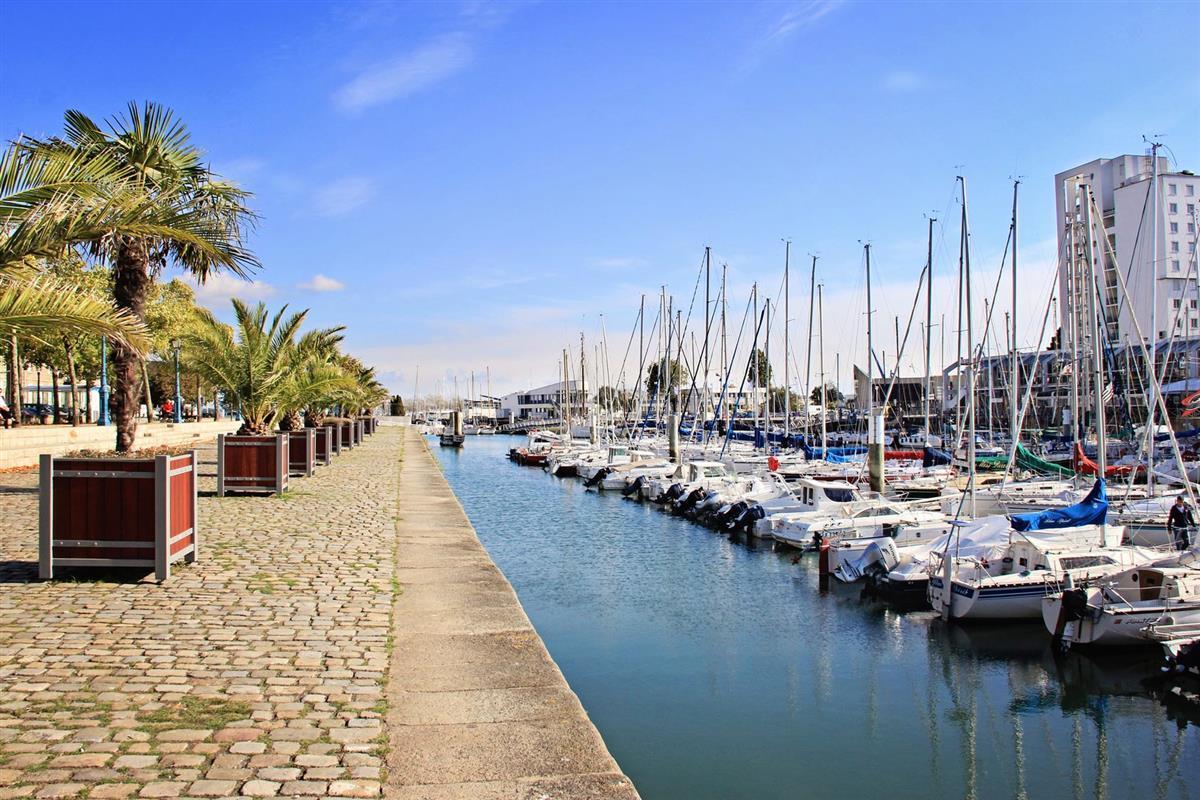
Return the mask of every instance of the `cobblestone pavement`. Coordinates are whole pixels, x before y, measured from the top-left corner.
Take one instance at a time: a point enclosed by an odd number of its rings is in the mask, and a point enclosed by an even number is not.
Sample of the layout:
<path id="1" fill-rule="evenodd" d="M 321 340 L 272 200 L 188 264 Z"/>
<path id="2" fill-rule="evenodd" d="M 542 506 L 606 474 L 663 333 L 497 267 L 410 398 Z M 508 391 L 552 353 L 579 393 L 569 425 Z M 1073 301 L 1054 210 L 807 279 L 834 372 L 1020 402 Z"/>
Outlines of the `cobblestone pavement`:
<path id="1" fill-rule="evenodd" d="M 309 479 L 294 479 L 288 497 L 214 497 L 213 465 L 200 485 L 201 552 L 197 564 L 177 566 L 168 582 L 80 572 L 72 578 L 43 583 L 36 580 L 37 511 L 36 474 L 0 475 L 0 798 L 291 796 L 373 797 L 382 794 L 384 780 L 386 689 L 395 570 L 398 476 L 405 429 L 384 426 L 362 446 L 344 454 Z"/>

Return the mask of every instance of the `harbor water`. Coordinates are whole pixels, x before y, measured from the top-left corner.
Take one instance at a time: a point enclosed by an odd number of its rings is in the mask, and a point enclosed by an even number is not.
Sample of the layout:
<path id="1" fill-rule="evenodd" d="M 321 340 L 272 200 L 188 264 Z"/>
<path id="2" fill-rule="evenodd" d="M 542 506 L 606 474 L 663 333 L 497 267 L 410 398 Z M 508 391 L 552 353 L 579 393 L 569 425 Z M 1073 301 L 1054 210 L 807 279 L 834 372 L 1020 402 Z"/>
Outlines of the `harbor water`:
<path id="1" fill-rule="evenodd" d="M 470 436 L 463 450 L 431 446 L 482 541 L 514 587 L 528 615 L 616 758 L 646 800 L 757 798 L 1159 798 L 1200 798 L 1200 727 L 1151 697 L 1142 681 L 1157 671 L 1157 651 L 1074 653 L 1056 659 L 1042 625 L 948 626 L 930 612 L 895 613 L 860 598 L 858 586 L 819 591 L 815 557 L 730 539 L 650 506 L 584 490 L 582 482 L 511 464 L 504 456 L 518 439 Z"/>

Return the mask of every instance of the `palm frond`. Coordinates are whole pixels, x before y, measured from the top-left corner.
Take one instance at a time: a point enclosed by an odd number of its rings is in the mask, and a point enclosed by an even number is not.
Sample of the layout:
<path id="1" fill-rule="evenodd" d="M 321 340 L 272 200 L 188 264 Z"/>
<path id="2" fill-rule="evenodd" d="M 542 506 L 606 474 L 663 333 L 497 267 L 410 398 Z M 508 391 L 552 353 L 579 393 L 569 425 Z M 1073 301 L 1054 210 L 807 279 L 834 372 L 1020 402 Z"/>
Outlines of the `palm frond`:
<path id="1" fill-rule="evenodd" d="M 144 352 L 150 344 L 144 324 L 126 311 L 115 308 L 110 301 L 96 297 L 67 282 L 48 275 L 40 275 L 30 278 L 0 277 L 0 331 L 42 341 L 57 340 L 63 333 L 82 333 L 106 336 L 128 345 L 138 352 Z"/>

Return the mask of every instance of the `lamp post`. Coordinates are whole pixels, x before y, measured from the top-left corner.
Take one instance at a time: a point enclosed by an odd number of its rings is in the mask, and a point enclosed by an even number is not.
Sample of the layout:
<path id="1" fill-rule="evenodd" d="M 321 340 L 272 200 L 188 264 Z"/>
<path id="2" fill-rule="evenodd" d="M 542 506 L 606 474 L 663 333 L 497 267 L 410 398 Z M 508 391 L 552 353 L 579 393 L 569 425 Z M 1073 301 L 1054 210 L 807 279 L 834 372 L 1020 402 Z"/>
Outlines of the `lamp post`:
<path id="1" fill-rule="evenodd" d="M 107 370 L 107 337 L 101 337 L 101 363 L 100 384 L 98 392 L 99 407 L 97 425 L 106 426 L 110 425 L 109 408 L 109 394 Z"/>
<path id="2" fill-rule="evenodd" d="M 171 344 L 174 356 L 175 374 L 174 420 L 177 424 L 183 422 L 182 409 L 181 378 L 180 371 L 180 343 L 178 339 L 172 339 Z"/>

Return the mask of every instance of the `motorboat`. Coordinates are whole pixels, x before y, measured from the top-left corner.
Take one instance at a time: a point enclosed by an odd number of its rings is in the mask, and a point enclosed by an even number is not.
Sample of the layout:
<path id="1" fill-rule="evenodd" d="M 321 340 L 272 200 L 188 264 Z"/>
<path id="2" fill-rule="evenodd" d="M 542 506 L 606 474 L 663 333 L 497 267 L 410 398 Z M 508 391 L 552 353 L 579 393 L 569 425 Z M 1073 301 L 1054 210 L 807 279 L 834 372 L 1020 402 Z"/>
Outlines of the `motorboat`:
<path id="1" fill-rule="evenodd" d="M 1133 567 L 1112 575 L 1087 587 L 1073 587 L 1041 598 L 1041 615 L 1048 631 L 1066 645 L 1144 645 L 1155 641 L 1155 633 L 1177 632 L 1200 624 L 1200 567 L 1194 550 L 1188 563 L 1182 559 L 1172 559 Z"/>

